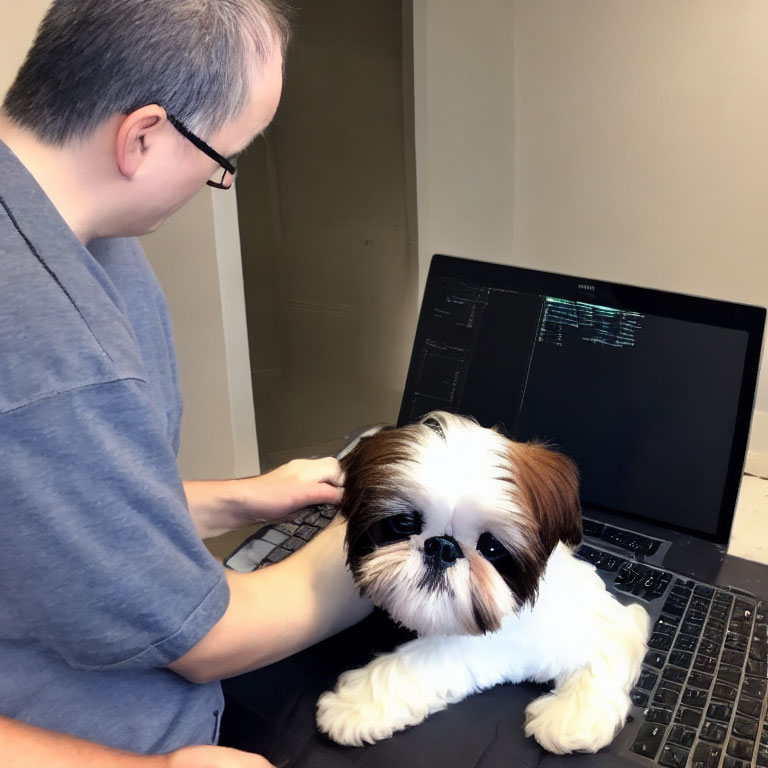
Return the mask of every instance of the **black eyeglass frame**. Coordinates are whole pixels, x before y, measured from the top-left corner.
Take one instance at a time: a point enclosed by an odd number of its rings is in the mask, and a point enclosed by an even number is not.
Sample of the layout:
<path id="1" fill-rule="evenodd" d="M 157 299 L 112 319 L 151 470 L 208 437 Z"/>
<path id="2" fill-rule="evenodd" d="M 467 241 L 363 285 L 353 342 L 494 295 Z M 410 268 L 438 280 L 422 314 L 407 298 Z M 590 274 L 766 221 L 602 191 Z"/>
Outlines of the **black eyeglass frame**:
<path id="1" fill-rule="evenodd" d="M 236 168 L 233 163 L 220 154 L 187 128 L 180 120 L 170 113 L 166 113 L 167 119 L 179 133 L 192 143 L 194 146 L 219 164 L 224 171 L 221 183 L 210 179 L 206 182 L 208 186 L 219 189 L 229 189 L 231 185 L 224 185 L 223 181 L 224 177 L 228 172 L 233 178 L 236 172 Z"/>

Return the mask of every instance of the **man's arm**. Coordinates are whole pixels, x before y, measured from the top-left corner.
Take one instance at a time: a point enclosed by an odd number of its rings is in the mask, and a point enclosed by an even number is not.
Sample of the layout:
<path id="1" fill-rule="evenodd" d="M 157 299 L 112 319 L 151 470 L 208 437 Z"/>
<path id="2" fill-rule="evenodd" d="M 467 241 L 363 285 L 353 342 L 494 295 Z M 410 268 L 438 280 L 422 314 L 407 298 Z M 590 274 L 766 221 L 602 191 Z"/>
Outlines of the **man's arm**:
<path id="1" fill-rule="evenodd" d="M 260 756 L 214 746 L 196 746 L 184 748 L 165 755 L 145 756 L 111 748 L 63 734 L 39 728 L 0 716 L 0 751 L 3 768 L 113 768 L 268 768 L 271 764 Z"/>
<path id="2" fill-rule="evenodd" d="M 371 611 L 369 600 L 359 596 L 345 563 L 343 545 L 346 523 L 332 522 L 328 527 L 295 553 L 279 563 L 249 574 L 229 572 L 230 602 L 226 612 L 203 639 L 169 668 L 190 681 L 202 683 L 235 675 L 269 664 L 299 651 L 357 622 Z"/>
<path id="3" fill-rule="evenodd" d="M 339 504 L 343 475 L 336 459 L 329 457 L 321 459 L 297 459 L 262 475 L 234 480 L 216 481 L 185 481 L 184 488 L 190 513 L 199 536 L 205 539 L 258 522 L 272 522 L 289 517 L 309 505 L 325 503 Z"/>

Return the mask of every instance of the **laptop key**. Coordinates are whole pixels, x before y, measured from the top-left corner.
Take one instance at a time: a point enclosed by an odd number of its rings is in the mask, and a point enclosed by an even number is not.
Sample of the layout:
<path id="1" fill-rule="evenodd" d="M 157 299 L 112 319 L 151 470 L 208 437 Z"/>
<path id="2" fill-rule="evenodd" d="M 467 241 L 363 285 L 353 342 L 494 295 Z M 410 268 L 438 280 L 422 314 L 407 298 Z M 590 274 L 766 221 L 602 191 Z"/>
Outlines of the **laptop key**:
<path id="1" fill-rule="evenodd" d="M 600 570 L 611 573 L 616 572 L 621 564 L 626 561 L 621 558 L 608 553 L 603 553 L 595 566 Z"/>
<path id="2" fill-rule="evenodd" d="M 647 711 L 645 718 L 647 723 L 659 723 L 667 726 L 671 721 L 672 717 L 672 711 L 661 707 L 652 706 Z"/>
<path id="3" fill-rule="evenodd" d="M 742 686 L 742 693 L 746 694 L 755 698 L 761 699 L 765 698 L 766 692 L 766 681 L 755 677 L 747 676 Z"/>
<path id="4" fill-rule="evenodd" d="M 280 523 L 275 524 L 274 529 L 281 532 L 286 534 L 287 537 L 293 534 L 298 526 L 298 524 L 292 521 L 285 521 Z"/>
<path id="5" fill-rule="evenodd" d="M 682 704 L 693 707 L 702 708 L 706 705 L 708 695 L 707 691 L 693 688 L 687 687 L 683 693 Z"/>
<path id="6" fill-rule="evenodd" d="M 643 661 L 644 664 L 659 669 L 663 667 L 667 658 L 665 653 L 657 652 L 659 651 L 650 650 L 646 655 Z"/>
<path id="7" fill-rule="evenodd" d="M 665 614 L 680 617 L 684 614 L 687 603 L 687 598 L 672 594 L 666 601 L 662 609 Z"/>
<path id="8" fill-rule="evenodd" d="M 727 754 L 735 758 L 742 760 L 751 761 L 754 750 L 754 741 L 738 738 L 732 736 L 729 740 L 726 750 Z"/>
<path id="9" fill-rule="evenodd" d="M 717 681 L 713 687 L 712 694 L 713 699 L 720 699 L 729 702 L 735 702 L 737 695 L 737 690 L 734 686 L 718 681 Z"/>
<path id="10" fill-rule="evenodd" d="M 723 762 L 723 768 L 753 768 L 752 763 L 746 761 L 737 759 L 726 755 Z"/>
<path id="11" fill-rule="evenodd" d="M 672 651 L 669 656 L 669 663 L 678 667 L 687 668 L 691 665 L 691 661 L 693 657 L 693 654 L 689 652 L 679 651 Z"/>
<path id="12" fill-rule="evenodd" d="M 703 627 L 703 621 L 696 621 L 688 619 L 684 619 L 684 620 L 680 627 L 680 632 L 684 634 L 698 636 L 702 633 Z"/>
<path id="13" fill-rule="evenodd" d="M 725 647 L 727 649 L 741 652 L 745 652 L 747 648 L 747 638 L 746 636 L 730 631 L 726 634 Z"/>
<path id="14" fill-rule="evenodd" d="M 724 649 L 721 657 L 721 661 L 726 664 L 739 667 L 743 667 L 746 656 L 742 653 L 732 650 Z"/>
<path id="15" fill-rule="evenodd" d="M 701 720 L 703 712 L 701 709 L 698 709 L 681 706 L 677 710 L 674 723 L 695 728 L 697 728 Z"/>
<path id="16" fill-rule="evenodd" d="M 747 739 L 754 741 L 756 739 L 758 730 L 758 725 L 757 721 L 750 718 L 736 717 L 733 723 L 732 734 L 735 736 Z"/>
<path id="17" fill-rule="evenodd" d="M 653 631 L 672 636 L 674 636 L 677 630 L 678 619 L 674 617 L 667 617 L 662 614 L 653 627 Z"/>
<path id="18" fill-rule="evenodd" d="M 648 642 L 648 647 L 651 649 L 665 652 L 669 650 L 672 645 L 672 636 L 658 632 L 653 632 Z"/>
<path id="19" fill-rule="evenodd" d="M 684 683 L 688 674 L 687 670 L 672 666 L 667 666 L 662 673 L 662 679 L 672 682 L 680 684 Z"/>
<path id="20" fill-rule="evenodd" d="M 643 669 L 635 686 L 648 691 L 652 690 L 658 678 L 658 674 L 647 669 Z"/>
<path id="21" fill-rule="evenodd" d="M 685 617 L 686 621 L 691 621 L 701 625 L 703 625 L 707 617 L 707 612 L 706 608 L 703 610 L 697 610 L 694 604 L 696 601 L 692 600 L 688 611 Z"/>
<path id="22" fill-rule="evenodd" d="M 712 640 L 711 638 L 703 637 L 698 649 L 699 654 L 706 656 L 716 657 L 719 655 L 722 644 L 722 637 L 718 640 Z M 707 632 L 705 629 L 705 636 Z"/>
<path id="23" fill-rule="evenodd" d="M 698 638 L 693 636 L 681 634 L 678 637 L 674 645 L 674 649 L 689 652 L 695 651 L 698 642 Z"/>
<path id="24" fill-rule="evenodd" d="M 737 710 L 739 714 L 754 718 L 759 718 L 762 710 L 763 701 L 754 699 L 742 695 L 739 700 L 737 707 Z"/>
<path id="25" fill-rule="evenodd" d="M 299 538 L 304 540 L 305 542 L 310 540 L 317 532 L 317 527 L 307 524 L 302 524 L 297 530 L 295 535 Z"/>
<path id="26" fill-rule="evenodd" d="M 706 629 L 711 630 L 715 630 L 719 633 L 723 634 L 726 630 L 726 626 L 725 617 L 719 619 L 715 614 L 711 614 L 706 624 Z"/>
<path id="27" fill-rule="evenodd" d="M 666 728 L 664 725 L 646 722 L 642 725 L 630 750 L 637 754 L 652 759 L 654 759 L 659 750 L 665 734 Z"/>
<path id="28" fill-rule="evenodd" d="M 282 543 L 282 548 L 290 552 L 294 552 L 295 551 L 306 543 L 304 539 L 300 538 L 297 536 L 293 536 Z"/>
<path id="29" fill-rule="evenodd" d="M 726 723 L 730 722 L 733 712 L 733 707 L 729 704 L 722 702 L 713 701 L 709 706 L 707 713 L 707 718 Z"/>
<path id="30" fill-rule="evenodd" d="M 593 538 L 600 538 L 605 524 L 584 517 L 582 521 L 584 535 Z"/>
<path id="31" fill-rule="evenodd" d="M 706 720 L 700 731 L 699 735 L 702 740 L 718 744 L 722 744 L 725 740 L 727 733 L 727 726 L 710 720 Z"/>
<path id="32" fill-rule="evenodd" d="M 658 761 L 660 765 L 672 768 L 685 768 L 690 750 L 668 743 L 664 747 Z"/>
<path id="33" fill-rule="evenodd" d="M 718 682 L 723 682 L 738 685 L 741 679 L 741 669 L 724 664 L 721 663 L 717 675 Z"/>
<path id="34" fill-rule="evenodd" d="M 714 674 L 717 664 L 717 659 L 699 654 L 694 658 L 693 670 L 710 675 Z"/>
<path id="35" fill-rule="evenodd" d="M 312 526 L 317 528 L 323 525 L 324 521 L 322 516 L 319 511 L 314 511 L 300 519 L 300 523 Z"/>
<path id="36" fill-rule="evenodd" d="M 704 690 L 708 690 L 711 686 L 714 678 L 710 675 L 695 671 L 692 671 L 689 676 L 688 681 L 688 685 L 692 687 Z"/>
<path id="37" fill-rule="evenodd" d="M 264 564 L 273 564 L 279 562 L 287 557 L 292 553 L 288 550 L 282 547 L 276 547 L 263 561 Z"/>
<path id="38" fill-rule="evenodd" d="M 676 690 L 670 684 L 666 685 L 662 684 L 657 690 L 653 698 L 653 703 L 661 707 L 668 708 L 672 708 L 676 704 L 679 697 L 679 685 Z"/>
<path id="39" fill-rule="evenodd" d="M 700 742 L 694 750 L 690 764 L 691 768 L 718 768 L 722 751 L 721 747 L 703 742 Z"/>
<path id="40" fill-rule="evenodd" d="M 668 743 L 672 743 L 687 748 L 692 747 L 696 736 L 696 731 L 692 728 L 681 725 L 673 725 L 669 732 Z"/>
<path id="41" fill-rule="evenodd" d="M 747 659 L 746 666 L 746 674 L 766 678 L 768 675 L 768 662 L 762 661 L 756 661 L 752 659 Z"/>

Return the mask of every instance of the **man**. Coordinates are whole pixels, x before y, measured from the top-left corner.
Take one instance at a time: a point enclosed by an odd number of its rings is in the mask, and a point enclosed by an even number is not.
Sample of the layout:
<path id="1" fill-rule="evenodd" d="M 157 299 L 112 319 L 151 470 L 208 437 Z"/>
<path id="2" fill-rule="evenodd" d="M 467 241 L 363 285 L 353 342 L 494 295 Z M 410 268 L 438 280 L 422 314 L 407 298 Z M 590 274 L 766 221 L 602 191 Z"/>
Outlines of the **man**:
<path id="1" fill-rule="evenodd" d="M 343 525 L 334 525 L 285 562 L 253 574 L 228 573 L 208 555 L 200 539 L 254 522 L 287 516 L 310 503 L 339 500 L 342 478 L 336 461 L 294 462 L 266 475 L 241 481 L 182 484 L 175 465 L 181 411 L 173 348 L 165 302 L 134 236 L 150 232 L 209 181 L 223 189 L 231 186 L 235 158 L 271 121 L 279 100 L 288 27 L 278 0 L 54 0 L 0 113 L 0 516 L 0 715 L 0 739 L 5 766 L 134 765 L 265 765 L 263 759 L 215 747 L 223 703 L 218 680 L 283 658 L 361 619 L 370 607 L 356 595 L 343 561 Z"/>

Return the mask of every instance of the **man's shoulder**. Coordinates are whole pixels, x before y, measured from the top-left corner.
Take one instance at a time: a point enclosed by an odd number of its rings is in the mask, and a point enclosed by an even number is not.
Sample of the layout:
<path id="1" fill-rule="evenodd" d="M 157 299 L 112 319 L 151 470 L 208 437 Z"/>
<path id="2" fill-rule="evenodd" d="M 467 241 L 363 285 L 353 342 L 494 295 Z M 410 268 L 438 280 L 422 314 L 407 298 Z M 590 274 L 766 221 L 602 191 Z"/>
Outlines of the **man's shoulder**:
<path id="1" fill-rule="evenodd" d="M 66 252 L 71 246 L 64 242 L 56 263 L 51 264 L 22 237 L 8 217 L 0 216 L 0 360 L 0 413 L 54 393 L 115 379 L 142 376 L 143 370 L 136 344 L 121 309 L 99 281 L 82 265 L 68 263 L 77 257 Z"/>

